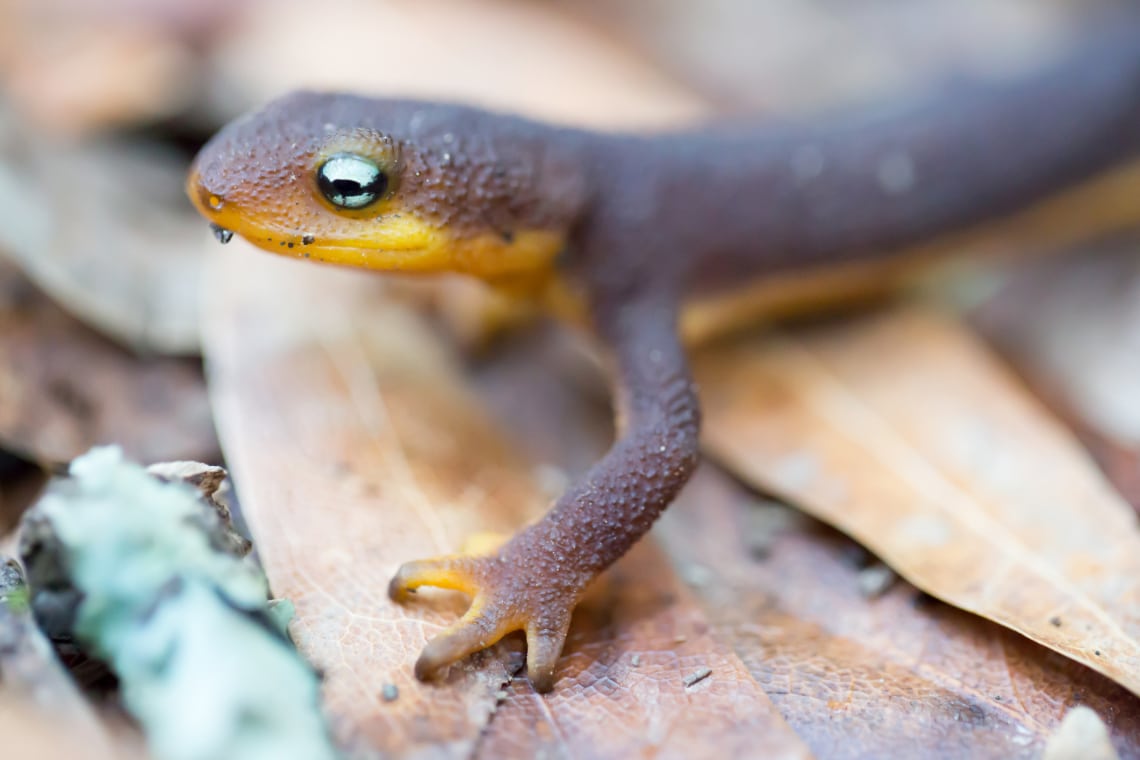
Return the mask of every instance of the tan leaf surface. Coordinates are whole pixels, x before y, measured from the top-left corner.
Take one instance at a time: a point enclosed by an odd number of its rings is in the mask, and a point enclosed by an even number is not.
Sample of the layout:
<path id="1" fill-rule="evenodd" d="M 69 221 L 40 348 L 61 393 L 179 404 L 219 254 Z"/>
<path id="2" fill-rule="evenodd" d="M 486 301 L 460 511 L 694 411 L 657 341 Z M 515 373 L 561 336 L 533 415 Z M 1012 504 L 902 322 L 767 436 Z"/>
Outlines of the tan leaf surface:
<path id="1" fill-rule="evenodd" d="M 193 94 L 197 60 L 195 44 L 204 31 L 226 20 L 241 2 L 214 0 L 183 3 L 172 0 L 102 0 L 96 4 L 83 0 L 4 0 L 0 5 L 0 84 L 22 113 L 34 119 L 38 129 L 54 135 L 74 135 L 169 117 L 186 107 Z"/>
<path id="2" fill-rule="evenodd" d="M 479 757 L 512 757 L 557 756 L 560 747 L 570 747 L 572 756 L 591 756 L 601 749 L 615 757 L 646 755 L 661 757 L 741 756 L 798 757 L 807 754 L 793 734 L 773 716 L 769 701 L 729 647 L 711 633 L 710 623 L 692 594 L 672 571 L 655 541 L 645 540 L 607 574 L 576 612 L 560 675 L 568 686 L 541 700 L 526 688 L 527 699 L 504 703 L 479 748 Z M 612 427 L 609 406 L 580 388 L 594 379 L 575 342 L 563 331 L 544 329 L 513 337 L 510 344 L 476 365 L 471 381 L 480 389 L 482 400 L 534 463 L 576 474 L 588 468 L 610 442 Z M 529 726 L 542 725 L 549 714 L 558 733 L 528 730 Z M 707 672 L 709 676 L 686 688 L 679 687 Z"/>
<path id="3" fill-rule="evenodd" d="M 1069 433 L 1040 408 L 980 346 L 953 322 L 927 313 L 899 311 L 838 327 L 722 346 L 699 355 L 697 373 L 706 407 L 707 449 L 746 481 L 782 496 L 859 540 L 920 588 L 955 605 L 996 620 L 1111 677 L 1137 694 L 1140 688 L 1140 537 L 1135 514 L 1110 487 Z"/>
<path id="4" fill-rule="evenodd" d="M 608 128 L 668 125 L 707 114 L 705 101 L 668 79 L 631 51 L 546 4 L 519 0 L 435 0 L 429 4 L 414 0 L 328 0 L 317 5 L 299 0 L 254 0 L 243 30 L 219 51 L 219 74 L 227 90 L 250 92 L 260 101 L 297 88 L 340 89 L 368 94 L 468 101 L 565 123 Z M 314 29 L 337 31 L 314 35 Z M 309 52 L 303 57 L 295 53 L 302 48 Z M 376 30 L 384 30 L 380 42 Z"/>
<path id="5" fill-rule="evenodd" d="M 786 507 L 760 502 L 715 467 L 707 464 L 665 517 L 657 533 L 686 578 L 692 578 L 717 633 L 731 643 L 784 716 L 819 757 L 1039 758 L 1068 710 L 1081 704 L 1101 716 L 1122 758 L 1140 756 L 1140 699 L 1106 678 L 1005 628 L 937 601 L 900 581 L 872 599 L 861 582 L 875 566 L 862 548 L 830 528 Z"/>
<path id="6" fill-rule="evenodd" d="M 804 750 L 733 653 L 712 638 L 702 613 L 651 546 L 645 545 L 602 587 L 577 621 L 554 695 L 539 699 L 523 680 L 500 694 L 521 664 L 515 640 L 455 669 L 443 685 L 425 686 L 412 679 L 411 664 L 425 641 L 463 609 L 456 596 L 439 594 L 434 604 L 393 605 L 385 596 L 388 579 L 402 561 L 456 550 L 470 532 L 512 530 L 546 504 L 529 462 L 508 447 L 435 338 L 409 311 L 376 298 L 375 278 L 279 260 L 234 244 L 221 259 L 207 333 L 213 397 L 222 439 L 243 509 L 275 593 L 293 600 L 298 613 L 291 630 L 301 650 L 326 674 L 326 704 L 342 742 L 400 755 L 432 751 L 448 756 L 554 753 L 578 757 L 619 757 L 657 752 L 668 739 L 693 747 L 705 742 L 742 750 L 762 740 L 769 756 L 804 757 Z M 684 679 L 703 668 L 713 668 L 710 677 L 688 688 Z M 397 698 L 384 701 L 386 684 L 397 686 Z"/>
<path id="7" fill-rule="evenodd" d="M 66 314 L 9 265 L 0 266 L 0 446 L 47 465 L 66 462 L 98 443 L 118 443 L 132 456 L 143 461 L 215 458 L 217 447 L 200 368 L 194 362 L 178 359 L 135 356 Z"/>
<path id="8" fill-rule="evenodd" d="M 1006 273 L 992 295 L 971 312 L 971 320 L 1033 387 L 1076 431 L 1121 494 L 1140 510 L 1140 407 L 1135 401 L 1140 382 L 1140 258 L 1136 254 L 1140 245 L 1134 240 L 1116 240 L 1097 247 L 1085 246 L 1068 257 L 1030 262 Z"/>
<path id="9" fill-rule="evenodd" d="M 1087 704 L 1110 724 L 1114 740 L 1124 758 L 1140 754 L 1140 701 L 1109 680 L 1006 629 L 932 600 L 904 582 L 878 591 L 865 581 L 881 577 L 881 565 L 868 565 L 866 552 L 849 540 L 782 506 L 759 506 L 754 496 L 707 466 L 667 514 L 656 533 L 693 589 L 718 637 L 731 645 L 789 722 L 820 757 L 911 757 L 918 747 L 936 747 L 943 757 L 1038 757 L 1069 707 Z M 479 365 L 477 376 L 485 398 L 537 462 L 565 462 L 571 471 L 584 468 L 606 439 L 605 406 L 565 390 L 568 383 L 580 388 L 592 379 L 581 377 L 587 363 L 556 333 L 515 339 L 509 351 Z M 584 437 L 580 421 L 593 418 L 600 429 Z M 617 579 L 632 574 L 629 560 L 614 571 Z M 501 712 L 491 733 L 511 724 Z M 712 752 L 731 754 L 716 744 Z"/>

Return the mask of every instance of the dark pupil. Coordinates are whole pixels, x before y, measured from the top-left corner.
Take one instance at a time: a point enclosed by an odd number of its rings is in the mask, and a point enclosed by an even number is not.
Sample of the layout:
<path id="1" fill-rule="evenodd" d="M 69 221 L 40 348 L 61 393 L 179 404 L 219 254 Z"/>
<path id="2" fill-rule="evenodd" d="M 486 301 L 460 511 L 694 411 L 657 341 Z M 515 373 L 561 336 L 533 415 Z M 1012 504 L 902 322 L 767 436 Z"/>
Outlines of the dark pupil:
<path id="1" fill-rule="evenodd" d="M 329 202 L 340 207 L 354 209 L 366 206 L 376 201 L 387 191 L 388 177 L 377 165 L 368 159 L 354 154 L 336 154 L 328 159 L 320 168 L 317 175 L 319 189 Z"/>

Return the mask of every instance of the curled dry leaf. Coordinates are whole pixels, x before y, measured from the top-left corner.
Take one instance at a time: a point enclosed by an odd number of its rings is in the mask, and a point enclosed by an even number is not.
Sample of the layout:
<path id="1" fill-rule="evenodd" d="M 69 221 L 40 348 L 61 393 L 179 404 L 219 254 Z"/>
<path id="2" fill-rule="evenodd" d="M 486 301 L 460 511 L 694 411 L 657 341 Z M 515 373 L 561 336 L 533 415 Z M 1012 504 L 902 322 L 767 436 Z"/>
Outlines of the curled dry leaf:
<path id="1" fill-rule="evenodd" d="M 77 144 L 56 140 L 17 121 L 13 113 L 0 107 L 0 205 L 6 210 L 0 230 L 0 257 L 16 264 L 61 307 L 121 343 L 143 352 L 197 354 L 201 258 L 199 240 L 207 236 L 205 229 L 190 212 L 182 190 L 185 169 L 183 159 L 157 147 L 105 142 Z"/>
<path id="2" fill-rule="evenodd" d="M 1135 255 L 1140 244 L 1134 237 L 1084 249 L 1069 257 L 1036 261 L 1007 272 L 992 295 L 971 312 L 971 320 L 1033 387 L 1074 429 L 1122 495 L 1140 510 L 1140 407 L 1134 402 L 1140 383 L 1140 259 Z"/>
<path id="3" fill-rule="evenodd" d="M 1070 434 L 1020 388 L 986 351 L 952 321 L 926 313 L 898 311 L 847 325 L 718 347 L 700 354 L 697 373 L 706 405 L 707 450 L 747 482 L 780 495 L 859 540 L 920 589 L 962 608 L 995 620 L 1112 678 L 1140 694 L 1140 535 L 1135 514 L 1111 488 Z"/>
<path id="4" fill-rule="evenodd" d="M 442 686 L 415 682 L 410 667 L 426 640 L 463 610 L 455 595 L 435 594 L 408 606 L 395 605 L 385 597 L 386 583 L 401 561 L 457 550 L 466 536 L 479 531 L 512 531 L 544 507 L 547 500 L 529 462 L 507 445 L 439 342 L 409 311 L 378 299 L 372 278 L 272 259 L 235 244 L 223 253 L 207 339 L 212 385 L 222 439 L 248 521 L 275 593 L 293 600 L 298 614 L 290 630 L 301 649 L 325 674 L 325 700 L 342 742 L 397 755 L 436 752 L 449 756 L 498 756 L 510 752 L 616 757 L 659 752 L 666 741 L 704 742 L 743 751 L 763 737 L 772 757 L 802 757 L 806 753 L 732 652 L 712 638 L 702 614 L 651 545 L 643 546 L 602 585 L 576 621 L 554 695 L 540 699 L 523 680 L 513 683 L 519 642 L 509 641 L 453 669 Z M 574 419 L 556 418 L 542 429 L 557 437 Z M 711 677 L 686 688 L 684 676 L 707 666 Z"/>
<path id="5" fill-rule="evenodd" d="M 193 42 L 232 14 L 240 3 L 209 0 L 192 3 L 176 3 L 169 0 L 106 0 L 95 4 L 84 0 L 8 0 L 0 5 L 0 81 L 12 102 L 35 121 L 38 132 L 55 135 L 72 135 L 162 119 L 186 107 L 195 92 L 197 58 Z"/>
<path id="6" fill-rule="evenodd" d="M 437 0 L 431 4 L 405 0 L 376 3 L 363 0 L 327 0 L 318 5 L 296 0 L 262 0 L 252 3 L 244 27 L 218 55 L 218 91 L 245 92 L 260 101 L 295 88 L 339 89 L 384 95 L 470 101 L 566 123 L 608 127 L 661 126 L 706 115 L 705 101 L 664 77 L 629 50 L 546 5 L 522 0 Z M 377 65 L 376 30 L 383 30 L 382 58 L 397 65 Z"/>
<path id="7" fill-rule="evenodd" d="M 1123 442 L 1140 445 L 1140 409 L 1134 400 L 1140 384 L 1140 256 L 1140 240 L 1118 240 L 1068 256 L 1032 262 L 1008 272 L 990 299 L 974 311 L 973 321 L 998 348 L 1027 371 L 1058 389 L 1084 420 Z"/>
<path id="8" fill-rule="evenodd" d="M 433 689 L 414 681 L 410 667 L 425 641 L 463 610 L 459 600 L 444 596 L 435 603 L 398 607 L 386 599 L 387 582 L 401 561 L 456 550 L 466 534 L 481 530 L 506 530 L 523 521 L 526 509 L 538 506 L 529 481 L 514 474 L 508 451 L 483 435 L 485 420 L 456 390 L 452 371 L 411 315 L 396 308 L 352 307 L 375 280 L 352 273 L 314 268 L 265 256 L 236 241 L 221 254 L 205 341 L 217 422 L 245 516 L 275 594 L 292 599 L 297 613 L 290 630 L 301 651 L 325 674 L 325 704 L 340 741 L 398 754 L 451 745 L 457 755 L 469 750 L 497 705 L 495 694 L 510 680 L 512 668 L 502 659 L 503 651 L 476 661 L 483 668 L 457 668 L 445 688 Z"/>
<path id="9" fill-rule="evenodd" d="M 9 266 L 0 266 L 0 446 L 47 465 L 65 463 L 97 443 L 116 442 L 134 457 L 147 461 L 191 458 L 208 459 L 215 456 L 217 447 L 201 372 L 196 363 L 182 359 L 135 356 L 64 313 Z"/>
<path id="10" fill-rule="evenodd" d="M 790 724 L 820 758 L 843 758 L 936 756 L 943 758 L 1039 758 L 1068 710 L 1082 704 L 1102 715 L 1121 757 L 1140 756 L 1140 699 L 1106 678 L 1005 628 L 937 601 L 901 581 L 872 600 L 862 593 L 860 575 L 875 560 L 849 539 L 797 511 L 770 505 L 759 507 L 752 496 L 725 474 L 708 464 L 663 519 L 657 534 L 685 576 L 699 579 L 699 597 L 718 635 L 731 644 Z M 769 550 L 759 558 L 751 551 L 755 531 L 763 532 Z"/>

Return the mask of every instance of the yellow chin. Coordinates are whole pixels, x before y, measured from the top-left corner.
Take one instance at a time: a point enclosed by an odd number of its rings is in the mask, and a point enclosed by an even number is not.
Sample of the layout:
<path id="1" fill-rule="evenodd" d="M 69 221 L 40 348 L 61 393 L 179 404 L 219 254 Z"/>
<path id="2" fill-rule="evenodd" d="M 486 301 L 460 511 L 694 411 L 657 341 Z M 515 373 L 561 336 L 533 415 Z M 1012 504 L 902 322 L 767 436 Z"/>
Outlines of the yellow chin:
<path id="1" fill-rule="evenodd" d="M 390 214 L 365 233 L 342 237 L 300 234 L 263 225 L 235 210 L 206 208 L 191 194 L 200 212 L 215 225 L 239 235 L 258 247 L 277 254 L 334 264 L 382 271 L 416 273 L 463 273 L 493 282 L 548 273 L 565 244 L 564 235 L 548 230 L 518 230 L 508 237 L 492 232 L 460 235 L 405 212 Z"/>
<path id="2" fill-rule="evenodd" d="M 494 232 L 458 237 L 447 230 L 429 226 L 403 215 L 399 220 L 385 220 L 384 229 L 376 234 L 323 244 L 319 241 L 297 247 L 262 245 L 265 249 L 324 262 L 383 271 L 418 273 L 462 273 L 493 281 L 548 272 L 565 244 L 564 237 L 559 233 L 543 230 L 524 230 L 516 232 L 508 239 Z"/>

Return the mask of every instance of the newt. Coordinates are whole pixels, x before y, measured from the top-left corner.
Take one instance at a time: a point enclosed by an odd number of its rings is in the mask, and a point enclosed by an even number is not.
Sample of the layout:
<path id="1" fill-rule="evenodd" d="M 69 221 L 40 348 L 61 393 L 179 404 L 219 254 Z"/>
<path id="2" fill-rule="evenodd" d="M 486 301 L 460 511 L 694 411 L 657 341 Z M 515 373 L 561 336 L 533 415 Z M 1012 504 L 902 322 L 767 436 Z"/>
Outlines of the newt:
<path id="1" fill-rule="evenodd" d="M 577 313 L 593 331 L 611 360 L 617 436 L 608 452 L 538 520 L 489 553 L 407 561 L 390 581 L 389 596 L 401 603 L 423 585 L 459 590 L 473 600 L 463 617 L 429 642 L 414 667 L 422 680 L 516 630 L 526 632 L 528 674 L 537 691 L 550 691 L 574 608 L 587 585 L 642 538 L 698 466 L 701 414 L 679 326 L 691 305 L 737 292 L 733 315 L 755 311 L 755 285 L 777 296 L 795 286 L 789 277 L 875 284 L 905 262 L 969 248 L 995 231 L 1042 231 L 1063 243 L 1140 223 L 1140 93 L 1140 27 L 1131 23 L 1094 34 L 1049 64 L 1009 80 L 948 83 L 923 96 L 790 122 L 748 121 L 713 123 L 654 134 L 604 133 L 560 126 L 460 105 L 315 92 L 291 93 L 226 126 L 201 149 L 188 178 L 189 198 L 224 242 L 233 233 L 275 253 L 350 267 L 404 273 L 464 272 L 511 294 Z"/>

